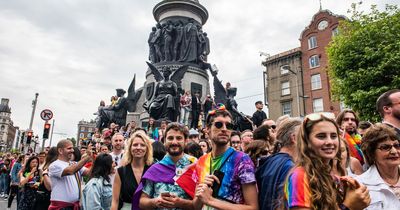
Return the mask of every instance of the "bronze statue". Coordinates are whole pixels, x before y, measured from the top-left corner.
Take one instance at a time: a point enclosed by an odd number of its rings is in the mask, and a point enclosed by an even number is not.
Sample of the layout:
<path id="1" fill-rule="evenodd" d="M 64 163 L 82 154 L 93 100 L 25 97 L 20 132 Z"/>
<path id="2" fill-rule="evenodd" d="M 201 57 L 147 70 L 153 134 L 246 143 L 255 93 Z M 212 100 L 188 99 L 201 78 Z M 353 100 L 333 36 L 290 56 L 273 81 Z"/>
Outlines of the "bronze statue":
<path id="1" fill-rule="evenodd" d="M 169 120 L 173 122 L 177 121 L 177 119 L 179 112 L 179 101 L 180 97 L 178 89 L 181 87 L 181 81 L 188 68 L 188 65 L 183 66 L 178 69 L 172 74 L 172 70 L 168 67 L 163 67 L 162 72 L 159 71 L 155 66 L 150 63 L 146 62 L 148 65 L 156 81 L 158 82 L 155 89 L 155 93 L 153 98 L 151 101 L 147 101 L 144 105 L 144 107 L 148 112 L 151 117 L 157 120 L 161 119 L 165 119 Z"/>
<path id="2" fill-rule="evenodd" d="M 234 126 L 234 130 L 244 131 L 245 129 L 253 130 L 253 128 L 252 123 L 246 115 L 241 112 L 239 112 L 237 108 L 238 104 L 234 98 L 236 96 L 237 88 L 228 86 L 225 88 L 220 81 L 217 76 L 217 70 L 212 70 L 210 69 L 212 74 L 214 78 L 213 84 L 214 86 L 214 98 L 215 104 L 217 104 L 221 103 L 225 105 L 227 109 L 232 115 L 232 119 Z"/>
<path id="3" fill-rule="evenodd" d="M 140 97 L 143 90 L 135 91 L 135 81 L 136 75 L 135 75 L 130 86 L 128 90 L 128 94 L 127 98 L 123 97 L 126 91 L 122 89 L 116 89 L 118 100 L 114 105 L 106 106 L 100 106 L 98 112 L 98 116 L 96 126 L 100 130 L 109 126 L 110 123 L 115 123 L 121 126 L 126 126 L 126 120 L 127 112 L 134 112 L 136 108 L 136 104 Z"/>

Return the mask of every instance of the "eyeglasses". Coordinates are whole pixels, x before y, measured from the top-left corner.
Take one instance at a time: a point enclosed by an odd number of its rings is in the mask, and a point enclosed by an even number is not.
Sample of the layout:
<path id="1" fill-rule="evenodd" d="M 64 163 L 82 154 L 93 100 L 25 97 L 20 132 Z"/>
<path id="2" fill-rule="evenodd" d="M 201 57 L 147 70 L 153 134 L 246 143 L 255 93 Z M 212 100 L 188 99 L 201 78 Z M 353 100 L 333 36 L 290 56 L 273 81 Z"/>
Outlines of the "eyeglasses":
<path id="1" fill-rule="evenodd" d="M 385 151 L 392 151 L 390 150 L 394 147 L 396 150 L 400 150 L 400 144 L 398 143 L 396 144 L 391 145 L 389 144 L 384 144 L 377 148 L 378 149 Z"/>
<path id="2" fill-rule="evenodd" d="M 231 130 L 233 129 L 233 124 L 228 122 L 227 123 L 219 122 L 214 122 L 214 126 L 219 129 L 220 129 L 224 126 L 222 125 L 225 125 L 226 129 Z"/>
<path id="3" fill-rule="evenodd" d="M 335 115 L 333 113 L 329 112 L 321 112 L 317 113 L 313 113 L 306 116 L 305 115 L 305 120 L 309 120 L 314 121 L 320 120 L 323 117 L 331 119 L 335 120 L 333 119 L 335 119 Z"/>
<path id="4" fill-rule="evenodd" d="M 400 104 L 400 102 L 394 102 L 396 103 L 391 103 L 390 106 L 392 106 Z"/>

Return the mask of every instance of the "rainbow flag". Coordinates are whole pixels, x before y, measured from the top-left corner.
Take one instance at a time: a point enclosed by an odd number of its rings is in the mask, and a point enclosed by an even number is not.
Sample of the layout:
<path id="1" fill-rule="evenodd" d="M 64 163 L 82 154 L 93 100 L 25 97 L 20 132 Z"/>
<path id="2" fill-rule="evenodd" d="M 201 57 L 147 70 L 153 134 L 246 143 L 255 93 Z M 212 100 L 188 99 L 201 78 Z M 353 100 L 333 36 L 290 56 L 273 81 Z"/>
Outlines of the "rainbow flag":
<path id="1" fill-rule="evenodd" d="M 344 138 L 349 146 L 350 156 L 358 159 L 362 165 L 365 163 L 364 156 L 361 149 L 361 136 L 358 134 L 352 136 L 346 132 L 344 134 Z"/>
<path id="2" fill-rule="evenodd" d="M 301 167 L 296 167 L 293 171 L 289 176 L 284 186 L 285 207 L 289 208 L 294 207 L 311 207 L 311 191 L 309 185 L 309 181 L 306 174 L 305 170 Z"/>

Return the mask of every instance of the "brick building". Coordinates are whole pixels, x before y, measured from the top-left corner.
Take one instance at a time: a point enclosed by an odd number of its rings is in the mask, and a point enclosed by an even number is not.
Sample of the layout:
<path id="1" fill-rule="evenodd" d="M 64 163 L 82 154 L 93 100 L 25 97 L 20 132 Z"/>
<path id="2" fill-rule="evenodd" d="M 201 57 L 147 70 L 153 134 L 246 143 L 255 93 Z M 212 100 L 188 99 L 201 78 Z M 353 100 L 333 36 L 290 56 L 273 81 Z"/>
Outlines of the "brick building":
<path id="1" fill-rule="evenodd" d="M 333 14 L 328 10 L 321 10 L 314 15 L 309 25 L 302 31 L 299 39 L 300 43 L 300 47 L 268 57 L 262 64 L 267 68 L 264 73 L 265 99 L 269 109 L 269 118 L 274 119 L 285 114 L 292 116 L 304 116 L 313 112 L 334 112 L 336 115 L 341 109 L 340 103 L 332 100 L 328 72 L 327 73 L 328 63 L 326 48 L 332 39 L 338 32 L 339 21 L 345 19 L 346 17 Z"/>
<path id="2" fill-rule="evenodd" d="M 327 70 L 328 66 L 328 59 L 326 49 L 333 36 L 337 34 L 338 30 L 339 21 L 345 19 L 345 17 L 336 15 L 327 10 L 322 10 L 313 16 L 311 23 L 305 28 L 301 34 L 300 39 L 302 55 L 303 78 L 304 84 L 304 94 L 308 96 L 305 100 L 305 110 L 307 114 L 314 112 L 334 112 L 336 115 L 340 110 L 340 103 L 337 101 L 333 101 L 331 95 L 329 78 Z"/>

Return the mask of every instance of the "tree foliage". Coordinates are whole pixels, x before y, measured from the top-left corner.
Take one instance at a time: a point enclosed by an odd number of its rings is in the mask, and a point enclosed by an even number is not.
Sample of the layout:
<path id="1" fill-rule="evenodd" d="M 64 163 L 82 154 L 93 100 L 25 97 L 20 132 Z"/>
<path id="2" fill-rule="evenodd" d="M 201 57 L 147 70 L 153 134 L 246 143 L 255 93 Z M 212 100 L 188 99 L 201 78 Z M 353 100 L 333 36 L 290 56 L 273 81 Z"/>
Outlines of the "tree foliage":
<path id="1" fill-rule="evenodd" d="M 357 4 L 352 4 L 352 19 L 341 22 L 339 28 L 339 35 L 335 36 L 327 49 L 329 61 L 329 73 L 332 86 L 333 97 L 342 101 L 360 114 L 362 120 L 380 121 L 375 105 L 379 95 L 388 90 L 400 87 L 400 11 L 396 6 L 386 5 L 385 11 L 381 12 L 374 6 L 371 7 L 371 13 L 367 14 L 357 11 Z"/>

